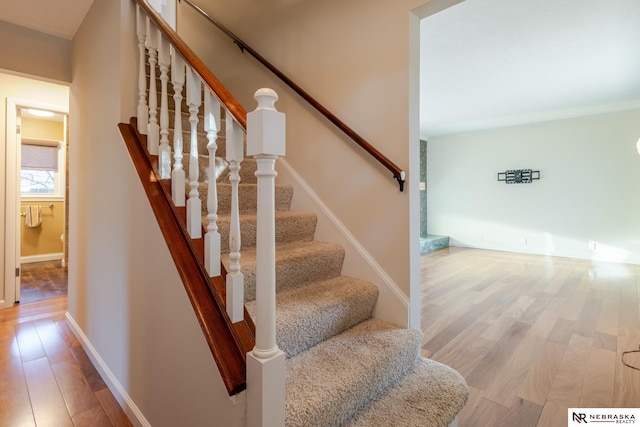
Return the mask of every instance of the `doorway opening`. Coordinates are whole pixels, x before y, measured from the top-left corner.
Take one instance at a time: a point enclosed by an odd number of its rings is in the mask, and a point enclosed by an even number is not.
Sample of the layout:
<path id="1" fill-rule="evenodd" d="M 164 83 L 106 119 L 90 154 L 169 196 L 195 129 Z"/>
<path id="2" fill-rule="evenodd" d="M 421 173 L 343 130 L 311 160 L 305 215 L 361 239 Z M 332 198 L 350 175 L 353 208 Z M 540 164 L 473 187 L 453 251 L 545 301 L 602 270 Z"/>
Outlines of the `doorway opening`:
<path id="1" fill-rule="evenodd" d="M 16 302 L 24 304 L 67 295 L 67 274 L 65 250 L 66 244 L 67 181 L 67 143 L 66 133 L 67 115 L 48 110 L 28 108 L 20 108 L 18 112 L 20 126 L 18 138 L 20 149 L 20 171 L 19 176 L 20 198 L 19 245 L 20 273 L 16 291 Z"/>
<path id="2" fill-rule="evenodd" d="M 0 95 L 6 102 L 0 127 L 4 128 L 2 133 L 6 138 L 4 143 L 5 161 L 0 164 L 5 177 L 4 196 L 0 199 L 3 205 L 1 210 L 3 226 L 2 269 L 3 280 L 0 296 L 0 308 L 11 307 L 21 300 L 21 272 L 23 264 L 45 261 L 57 261 L 60 266 L 62 259 L 67 259 L 68 202 L 67 177 L 68 171 L 67 151 L 68 141 L 67 122 L 69 111 L 69 89 L 65 86 L 29 78 L 0 73 Z M 33 109 L 54 114 L 48 118 L 34 116 L 28 109 Z M 30 164 L 22 165 L 23 141 L 28 148 L 26 158 Z M 58 243 L 53 248 L 40 245 L 47 241 Z M 55 228 L 51 222 L 54 216 L 61 224 Z M 28 218 L 31 235 L 24 234 Z M 29 180 L 33 182 L 30 188 L 22 183 Z M 49 173 L 54 176 L 53 182 L 47 182 Z M 49 133 L 53 127 L 58 129 L 54 136 Z M 30 174 L 26 180 L 22 179 L 26 171 Z M 22 243 L 23 237 L 28 238 L 28 242 Z M 31 252 L 23 253 L 23 247 Z M 36 299 L 26 298 L 30 303 Z"/>

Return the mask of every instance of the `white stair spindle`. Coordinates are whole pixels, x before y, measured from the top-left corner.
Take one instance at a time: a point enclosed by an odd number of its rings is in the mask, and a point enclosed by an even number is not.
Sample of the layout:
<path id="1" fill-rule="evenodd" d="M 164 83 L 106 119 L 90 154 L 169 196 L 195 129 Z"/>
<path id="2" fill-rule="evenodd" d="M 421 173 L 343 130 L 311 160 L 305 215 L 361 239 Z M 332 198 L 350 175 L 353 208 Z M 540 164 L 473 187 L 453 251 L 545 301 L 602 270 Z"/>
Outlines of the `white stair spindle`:
<path id="1" fill-rule="evenodd" d="M 137 128 L 139 133 L 143 134 L 147 134 L 147 130 L 149 118 L 149 108 L 147 104 L 146 92 L 147 88 L 146 79 L 146 50 L 145 46 L 147 31 L 147 17 L 138 5 L 136 9 L 137 35 L 138 39 L 139 56 L 138 97 L 139 97 L 137 109 Z"/>
<path id="2" fill-rule="evenodd" d="M 191 125 L 190 140 L 189 171 L 189 197 L 186 204 L 187 224 L 187 230 L 191 238 L 195 239 L 202 237 L 201 203 L 198 190 L 199 167 L 198 160 L 198 144 L 197 135 L 198 113 L 201 102 L 201 82 L 199 76 L 190 68 L 188 68 L 186 77 L 187 89 L 187 103 L 190 115 L 189 121 Z"/>
<path id="3" fill-rule="evenodd" d="M 176 51 L 174 51 L 171 60 L 171 74 L 174 91 L 174 107 L 175 111 L 174 130 L 174 163 L 171 176 L 172 190 L 172 199 L 175 206 L 181 207 L 185 206 L 185 173 L 182 162 L 183 156 L 182 112 L 181 111 L 183 97 L 182 92 L 185 82 L 185 62 L 181 55 Z"/>
<path id="4" fill-rule="evenodd" d="M 226 306 L 228 315 L 234 323 L 244 319 L 244 276 L 241 270 L 240 261 L 241 235 L 240 231 L 238 190 L 240 179 L 239 173 L 240 163 L 244 157 L 244 144 L 243 132 L 239 124 L 231 115 L 227 113 L 226 128 L 226 159 L 229 163 L 229 180 L 232 186 L 231 215 L 229 238 L 229 254 L 230 264 L 226 278 Z"/>
<path id="5" fill-rule="evenodd" d="M 247 155 L 251 155 L 257 160 L 258 168 L 255 174 L 258 179 L 258 202 L 256 256 L 256 342 L 254 349 L 247 354 L 247 420 L 249 426 L 279 426 L 285 424 L 285 355 L 278 347 L 276 342 L 275 303 L 276 299 L 275 276 L 275 178 L 277 174 L 274 169 L 276 158 L 285 154 L 285 115 L 276 110 L 274 104 L 278 98 L 272 89 L 259 89 L 254 97 L 258 102 L 258 108 L 247 115 Z"/>
<path id="6" fill-rule="evenodd" d="M 169 144 L 169 123 L 168 100 L 168 82 L 169 78 L 168 73 L 171 60 L 170 57 L 170 43 L 163 35 L 159 33 L 159 57 L 158 59 L 160 71 L 161 91 L 160 122 L 160 131 L 159 152 L 158 165 L 161 179 L 169 179 L 171 175 L 171 148 Z"/>
<path id="7" fill-rule="evenodd" d="M 204 238 L 205 248 L 204 260 L 206 270 L 210 277 L 220 276 L 221 272 L 220 267 L 220 233 L 218 232 L 217 219 L 218 205 L 216 176 L 215 169 L 217 145 L 217 135 L 220 129 L 220 104 L 218 100 L 208 87 L 204 90 L 204 129 L 207 135 L 208 144 L 207 147 L 209 157 L 208 172 L 207 217 L 207 231 Z"/>
<path id="8" fill-rule="evenodd" d="M 147 35 L 147 45 L 149 52 L 149 122 L 147 130 L 147 149 L 150 154 L 157 155 L 159 150 L 159 126 L 157 116 L 157 102 L 156 69 L 158 49 L 159 30 L 148 20 Z"/>

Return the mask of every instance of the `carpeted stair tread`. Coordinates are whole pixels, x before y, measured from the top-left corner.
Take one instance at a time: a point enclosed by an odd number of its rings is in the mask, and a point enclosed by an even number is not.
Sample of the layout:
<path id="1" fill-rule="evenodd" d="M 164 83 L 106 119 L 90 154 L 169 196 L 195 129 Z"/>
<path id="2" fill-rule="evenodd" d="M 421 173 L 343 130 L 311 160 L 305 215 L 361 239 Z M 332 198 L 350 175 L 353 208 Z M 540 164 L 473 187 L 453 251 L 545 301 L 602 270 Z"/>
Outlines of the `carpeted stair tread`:
<path id="1" fill-rule="evenodd" d="M 378 289 L 371 283 L 344 276 L 340 276 L 329 280 L 315 283 L 298 289 L 278 293 L 276 299 L 276 335 L 279 348 L 291 357 L 369 318 L 375 305 L 378 295 Z M 250 315 L 255 319 L 256 301 L 250 301 L 245 306 Z"/>
<path id="2" fill-rule="evenodd" d="M 428 359 L 419 358 L 413 371 L 409 372 L 403 379 L 380 395 L 378 399 L 373 402 L 353 419 L 345 424 L 345 427 L 391 426 L 400 427 L 445 427 L 449 426 L 466 403 L 469 393 L 465 380 L 458 372 L 447 366 Z"/>
<path id="3" fill-rule="evenodd" d="M 414 368 L 416 362 L 422 335 L 419 331 L 399 328 L 386 322 L 376 319 L 369 319 L 338 335 L 331 338 L 288 360 L 286 368 L 286 425 L 290 427 L 325 426 L 336 426 L 344 423 Z"/>
<path id="4" fill-rule="evenodd" d="M 238 196 L 239 213 L 257 212 L 257 184 L 241 184 L 239 185 Z M 275 184 L 275 207 L 276 211 L 285 211 L 290 209 L 293 193 L 293 186 L 281 184 Z M 218 196 L 218 214 L 226 214 L 230 213 L 231 207 L 231 184 L 227 184 L 218 182 L 217 190 Z M 203 186 L 203 192 L 205 196 L 208 190 L 206 182 Z"/>
<path id="5" fill-rule="evenodd" d="M 276 246 L 276 284 L 277 292 L 301 287 L 316 281 L 327 280 L 340 275 L 345 252 L 343 247 L 335 243 L 315 241 L 309 242 L 299 242 Z M 241 261 L 241 266 L 245 281 L 245 301 L 255 300 L 255 288 L 256 254 L 254 249 L 242 250 Z M 229 265 L 229 259 L 228 254 L 222 254 L 222 261 L 228 271 Z"/>
<path id="6" fill-rule="evenodd" d="M 317 221 L 317 217 L 314 213 L 306 211 L 277 211 L 275 214 L 275 237 L 276 245 L 279 245 L 296 242 L 308 242 L 313 240 Z M 245 250 L 251 249 L 256 247 L 257 226 L 257 217 L 255 213 L 244 213 L 240 215 L 241 247 Z M 218 216 L 217 224 L 219 232 L 221 236 L 221 242 L 228 242 L 231 219 L 230 214 L 223 214 Z M 228 245 L 223 244 L 221 249 L 224 254 L 229 251 Z M 208 224 L 207 217 L 203 216 L 202 221 L 205 226 Z"/>

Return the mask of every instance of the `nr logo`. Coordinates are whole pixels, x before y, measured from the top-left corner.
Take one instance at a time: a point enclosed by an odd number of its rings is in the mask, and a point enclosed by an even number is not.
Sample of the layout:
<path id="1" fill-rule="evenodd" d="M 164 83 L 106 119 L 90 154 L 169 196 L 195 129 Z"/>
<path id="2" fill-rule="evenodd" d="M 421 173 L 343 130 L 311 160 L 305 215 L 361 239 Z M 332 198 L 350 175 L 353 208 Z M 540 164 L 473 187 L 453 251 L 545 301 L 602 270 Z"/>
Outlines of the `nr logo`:
<path id="1" fill-rule="evenodd" d="M 582 413 L 577 413 L 573 412 L 573 421 L 579 423 L 587 423 L 586 416 L 586 414 Z"/>

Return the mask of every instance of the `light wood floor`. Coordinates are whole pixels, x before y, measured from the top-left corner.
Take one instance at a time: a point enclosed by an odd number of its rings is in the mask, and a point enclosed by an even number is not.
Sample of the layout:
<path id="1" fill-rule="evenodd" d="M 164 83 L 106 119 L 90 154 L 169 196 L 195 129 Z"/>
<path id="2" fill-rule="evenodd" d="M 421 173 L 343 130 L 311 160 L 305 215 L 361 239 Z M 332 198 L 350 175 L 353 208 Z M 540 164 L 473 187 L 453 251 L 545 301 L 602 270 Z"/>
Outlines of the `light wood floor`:
<path id="1" fill-rule="evenodd" d="M 68 426 L 87 427 L 131 426 L 129 421 L 68 326 L 64 316 L 67 308 L 67 297 L 61 297 L 40 302 L 20 305 L 0 311 L 0 426 L 23 427 L 33 426 L 44 427 L 64 427 Z"/>
<path id="2" fill-rule="evenodd" d="M 624 366 L 621 361 L 622 351 L 638 349 L 640 341 L 640 317 L 639 312 L 640 266 L 449 247 L 421 258 L 423 353 L 456 369 L 466 378 L 471 393 L 469 400 L 459 417 L 460 426 L 550 427 L 567 425 L 567 407 L 640 407 L 640 372 Z M 626 361 L 640 367 L 640 354 L 626 356 Z"/>

